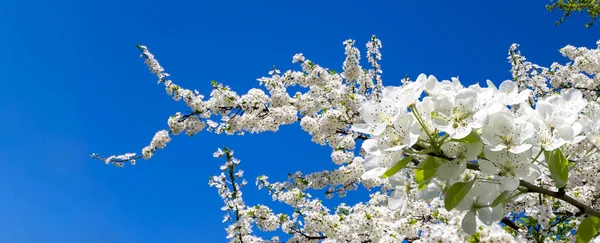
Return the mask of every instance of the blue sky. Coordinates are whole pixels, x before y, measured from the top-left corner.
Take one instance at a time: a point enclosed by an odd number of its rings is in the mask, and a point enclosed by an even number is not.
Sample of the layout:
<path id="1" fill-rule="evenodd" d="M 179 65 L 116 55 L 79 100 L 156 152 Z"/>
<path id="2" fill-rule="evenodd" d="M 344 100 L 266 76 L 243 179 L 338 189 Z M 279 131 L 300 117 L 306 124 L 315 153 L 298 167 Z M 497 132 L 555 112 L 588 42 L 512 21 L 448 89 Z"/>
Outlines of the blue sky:
<path id="1" fill-rule="evenodd" d="M 292 56 L 300 52 L 320 65 L 340 70 L 343 60 L 343 40 L 355 38 L 364 54 L 364 45 L 374 33 L 382 40 L 384 84 L 395 85 L 407 74 L 414 78 L 422 72 L 444 79 L 459 75 L 463 83 L 483 82 L 488 78 L 497 83 L 510 78 L 507 50 L 511 43 L 520 43 L 527 59 L 544 65 L 563 60 L 557 50 L 567 44 L 594 47 L 600 33 L 598 28 L 585 29 L 586 16 L 575 15 L 559 28 L 554 25 L 559 13 L 549 14 L 544 7 L 547 1 L 377 1 L 153 1 L 58 1 L 0 1 L 0 62 L 3 92 L 0 96 L 0 219 L 0 242 L 226 242 L 220 200 L 214 188 L 208 187 L 208 177 L 218 173 L 218 166 L 222 161 L 212 158 L 212 152 L 225 144 L 235 150 L 250 182 L 258 175 L 265 174 L 274 179 L 284 179 L 287 173 L 299 170 L 311 172 L 334 167 L 329 158 L 329 149 L 312 143 L 297 125 L 282 128 L 280 132 L 238 137 L 229 137 L 203 133 L 193 137 L 178 137 L 150 161 L 141 162 L 133 168 L 118 169 L 90 159 L 88 155 L 93 152 L 104 154 L 137 152 L 150 141 L 155 131 L 166 128 L 167 117 L 187 108 L 170 100 L 140 59 L 136 44 L 146 44 L 179 85 L 209 93 L 211 79 L 225 83 L 241 93 L 257 85 L 256 78 L 266 75 L 273 65 L 283 68 L 299 68 L 291 64 Z M 251 183 L 244 194 L 249 204 L 271 201 L 265 191 L 257 191 Z M 359 193 L 344 200 L 351 202 L 368 199 L 367 194 Z"/>

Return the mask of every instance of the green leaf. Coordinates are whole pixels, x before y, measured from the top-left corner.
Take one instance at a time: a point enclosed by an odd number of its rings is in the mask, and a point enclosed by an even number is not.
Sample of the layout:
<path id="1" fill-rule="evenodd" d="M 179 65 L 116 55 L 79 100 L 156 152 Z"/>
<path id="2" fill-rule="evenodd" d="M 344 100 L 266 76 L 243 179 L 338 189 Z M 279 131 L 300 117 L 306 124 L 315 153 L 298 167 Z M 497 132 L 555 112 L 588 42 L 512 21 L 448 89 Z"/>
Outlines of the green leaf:
<path id="1" fill-rule="evenodd" d="M 412 157 L 406 157 L 398 162 L 392 167 L 383 173 L 382 178 L 386 178 L 390 177 L 394 175 L 399 171 L 405 167 L 414 157 L 410 156 Z"/>
<path id="2" fill-rule="evenodd" d="M 458 182 L 452 185 L 448 190 L 444 199 L 444 207 L 449 211 L 455 208 L 464 198 L 471 189 L 475 181 L 476 180 L 472 180 L 468 182 Z"/>
<path id="3" fill-rule="evenodd" d="M 451 139 L 450 141 L 466 143 L 474 143 L 480 141 L 480 136 L 477 130 L 472 130 L 470 134 L 463 138 L 459 139 Z"/>
<path id="4" fill-rule="evenodd" d="M 418 185 L 418 190 L 421 190 L 425 188 L 428 184 L 431 179 L 432 178 L 436 175 L 437 171 L 437 169 L 441 163 L 437 160 L 437 158 L 430 156 L 429 156 L 422 162 L 421 162 L 415 172 L 415 178 Z"/>
<path id="5" fill-rule="evenodd" d="M 469 239 L 468 243 L 476 243 L 480 242 L 480 236 L 479 232 L 477 232 Z"/>
<path id="6" fill-rule="evenodd" d="M 495 207 L 500 204 L 503 203 L 505 203 L 506 200 L 510 199 L 512 195 L 511 195 L 512 193 L 508 191 L 504 191 L 492 202 L 491 207 Z"/>
<path id="7" fill-rule="evenodd" d="M 600 226 L 600 219 L 594 216 L 590 215 L 583 220 L 579 226 L 577 230 L 577 242 L 580 243 L 586 243 L 591 241 L 594 236 L 598 233 Z"/>
<path id="8" fill-rule="evenodd" d="M 550 172 L 555 184 L 556 188 L 562 188 L 567 184 L 569 171 L 568 166 L 568 161 L 562 153 L 560 148 L 550 151 L 544 151 L 544 153 L 548 166 Z"/>

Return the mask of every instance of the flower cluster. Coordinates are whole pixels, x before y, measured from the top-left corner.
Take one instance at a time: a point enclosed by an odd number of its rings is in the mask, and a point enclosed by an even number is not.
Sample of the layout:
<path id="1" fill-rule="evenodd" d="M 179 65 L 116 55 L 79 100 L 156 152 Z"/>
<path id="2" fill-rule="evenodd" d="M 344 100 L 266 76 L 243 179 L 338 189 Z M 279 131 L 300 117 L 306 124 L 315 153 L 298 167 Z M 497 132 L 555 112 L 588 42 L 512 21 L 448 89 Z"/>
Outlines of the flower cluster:
<path id="1" fill-rule="evenodd" d="M 301 70 L 283 72 L 274 68 L 267 77 L 258 79 L 262 89 L 254 88 L 241 95 L 214 80 L 209 97 L 174 84 L 169 75 L 145 46 L 138 46 L 147 65 L 175 101 L 183 100 L 192 113 L 176 113 L 167 120 L 168 130 L 159 131 L 139 155 L 132 153 L 104 158 L 94 153 L 94 158 L 121 166 L 140 158 L 148 159 L 159 149 L 163 149 L 172 137 L 184 132 L 191 137 L 203 131 L 238 135 L 278 130 L 280 126 L 299 122 L 301 129 L 310 134 L 314 143 L 331 146 L 331 159 L 339 168 L 308 174 L 297 172 L 289 175 L 289 181 L 270 183 L 267 176 L 257 178 L 257 187 L 267 189 L 272 198 L 293 208 L 294 214 L 276 214 L 264 204 L 251 207 L 244 204 L 241 191 L 246 182 L 238 182 L 244 173 L 236 169 L 239 162 L 228 149 L 216 151 L 215 157 L 225 157 L 221 175 L 211 178 L 210 185 L 216 187 L 225 204 L 226 220 L 234 222 L 226 229 L 231 242 L 270 242 L 253 234 L 253 224 L 263 231 L 280 230 L 291 236 L 285 242 L 399 242 L 403 240 L 423 242 L 509 242 L 531 241 L 558 242 L 579 240 L 590 241 L 600 228 L 598 165 L 600 134 L 600 40 L 596 49 L 565 47 L 560 52 L 572 62 L 545 67 L 528 62 L 513 44 L 508 51 L 512 79 L 495 84 L 488 80 L 485 86 L 477 84 L 466 86 L 457 78 L 439 81 L 435 76 L 422 74 L 412 81 L 407 77 L 397 86 L 384 86 L 381 77 L 381 41 L 374 36 L 367 44 L 366 58 L 372 69 L 361 67 L 361 55 L 353 40 L 344 41 L 346 56 L 341 73 L 317 65 L 301 54 L 296 54 L 291 61 L 300 64 Z M 360 185 L 371 190 L 370 199 L 352 206 L 341 204 L 332 211 L 308 191 L 325 189 L 326 197 L 343 196 Z M 358 145 L 361 153 L 354 153 Z"/>

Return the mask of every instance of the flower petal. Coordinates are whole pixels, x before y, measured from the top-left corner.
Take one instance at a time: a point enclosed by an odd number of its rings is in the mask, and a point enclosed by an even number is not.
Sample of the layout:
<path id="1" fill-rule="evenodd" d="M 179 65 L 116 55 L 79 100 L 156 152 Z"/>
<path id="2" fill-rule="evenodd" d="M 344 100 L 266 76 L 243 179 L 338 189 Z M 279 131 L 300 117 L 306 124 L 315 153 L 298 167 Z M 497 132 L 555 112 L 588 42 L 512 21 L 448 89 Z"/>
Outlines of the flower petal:
<path id="1" fill-rule="evenodd" d="M 456 178 L 463 173 L 466 169 L 466 162 L 463 160 L 459 161 L 448 161 L 444 163 L 439 166 L 437 171 L 437 175 L 440 180 L 447 180 Z"/>
<path id="2" fill-rule="evenodd" d="M 494 175 L 497 173 L 497 169 L 494 164 L 487 160 L 481 159 L 479 159 L 477 163 L 478 163 L 480 170 L 484 173 L 488 175 Z"/>
<path id="3" fill-rule="evenodd" d="M 368 139 L 363 142 L 362 147 L 367 153 L 367 154 L 376 155 L 380 155 L 381 153 L 380 149 L 379 148 L 378 141 L 375 139 Z"/>
<path id="4" fill-rule="evenodd" d="M 515 177 L 502 177 L 501 176 L 500 181 L 506 191 L 512 191 L 518 188 L 519 184 L 519 179 Z"/>
<path id="5" fill-rule="evenodd" d="M 472 235 L 476 233 L 476 228 L 477 226 L 476 219 L 475 215 L 476 216 L 474 211 L 469 211 L 464 217 L 461 225 L 464 232 L 470 235 Z"/>
<path id="6" fill-rule="evenodd" d="M 396 210 L 400 209 L 400 214 L 403 214 L 407 206 L 408 198 L 403 186 L 397 186 L 388 199 L 388 208 L 391 210 Z"/>

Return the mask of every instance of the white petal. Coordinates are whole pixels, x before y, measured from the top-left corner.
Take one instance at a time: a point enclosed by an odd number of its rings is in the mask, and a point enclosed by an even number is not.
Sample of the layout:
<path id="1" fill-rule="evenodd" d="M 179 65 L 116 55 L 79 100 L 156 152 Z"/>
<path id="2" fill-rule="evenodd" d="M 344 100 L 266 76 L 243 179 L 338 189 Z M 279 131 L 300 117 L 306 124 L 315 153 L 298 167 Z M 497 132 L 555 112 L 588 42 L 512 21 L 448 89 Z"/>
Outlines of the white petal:
<path id="1" fill-rule="evenodd" d="M 373 128 L 370 133 L 371 135 L 375 135 L 375 136 L 379 135 L 384 132 L 387 126 L 388 125 L 384 123 L 380 123 Z"/>
<path id="2" fill-rule="evenodd" d="M 406 176 L 404 173 L 398 172 L 393 176 L 387 179 L 392 186 L 399 187 L 404 187 L 406 184 Z"/>
<path id="3" fill-rule="evenodd" d="M 378 141 L 375 139 L 368 139 L 363 142 L 362 147 L 368 154 L 376 155 L 380 155 L 381 153 L 381 152 L 379 148 Z"/>
<path id="4" fill-rule="evenodd" d="M 416 143 L 421 135 L 421 133 L 424 133 L 421 128 L 420 124 L 417 122 L 413 122 L 409 129 L 408 133 L 405 138 L 403 142 L 405 145 L 409 147 L 415 144 L 417 144 Z"/>
<path id="5" fill-rule="evenodd" d="M 382 92 L 383 99 L 389 100 L 393 100 L 397 102 L 399 98 L 401 88 L 397 86 L 388 86 L 384 88 Z"/>
<path id="6" fill-rule="evenodd" d="M 509 149 L 510 152 L 513 153 L 517 154 L 522 153 L 529 150 L 532 146 L 531 144 L 522 144 L 520 145 L 514 146 Z"/>
<path id="7" fill-rule="evenodd" d="M 555 109 L 553 105 L 545 101 L 538 101 L 536 105 L 536 110 L 541 118 L 546 121 L 549 121 L 554 110 Z"/>
<path id="8" fill-rule="evenodd" d="M 476 223 L 476 216 L 474 211 L 469 211 L 464 217 L 461 225 L 464 232 L 470 235 L 472 235 L 476 233 L 477 224 Z"/>
<path id="9" fill-rule="evenodd" d="M 438 93 L 441 88 L 441 86 L 435 76 L 431 75 L 428 78 L 426 83 L 425 84 L 425 89 L 428 93 L 433 94 Z"/>
<path id="10" fill-rule="evenodd" d="M 489 123 L 489 115 L 488 111 L 484 110 L 480 110 L 473 115 L 473 120 L 472 127 L 475 128 L 481 128 L 485 126 Z"/>
<path id="11" fill-rule="evenodd" d="M 386 169 L 381 167 L 379 167 L 366 171 L 361 177 L 361 179 L 365 180 L 381 178 L 381 176 L 385 173 Z"/>
<path id="12" fill-rule="evenodd" d="M 500 132 L 497 128 L 498 127 L 493 125 L 495 124 L 493 122 L 488 124 L 490 125 L 481 129 L 482 131 L 480 138 L 486 144 L 490 146 L 495 146 L 499 145 L 503 142 L 502 141 L 499 136 L 496 135 L 501 133 Z M 493 121 L 493 117 L 492 115 L 492 119 Z"/>
<path id="13" fill-rule="evenodd" d="M 364 161 L 365 171 L 367 171 L 380 167 L 380 160 L 379 162 L 380 156 L 372 155 L 366 155 Z"/>
<path id="14" fill-rule="evenodd" d="M 520 92 L 516 95 L 512 95 L 509 97 L 507 97 L 507 105 L 512 105 L 521 103 L 527 101 L 532 91 L 528 89 Z"/>
<path id="15" fill-rule="evenodd" d="M 557 128 L 556 132 L 557 132 L 558 137 L 561 138 L 566 141 L 572 141 L 575 136 L 576 135 L 574 130 L 573 127 L 569 126 L 563 126 L 558 128 Z"/>
<path id="16" fill-rule="evenodd" d="M 354 124 L 353 126 L 352 124 L 351 130 L 361 133 L 370 134 L 371 131 L 369 126 L 366 124 Z"/>
<path id="17" fill-rule="evenodd" d="M 466 160 L 469 161 L 475 160 L 482 152 L 483 148 L 483 143 L 480 141 L 474 143 L 463 145 L 466 146 L 467 151 L 466 152 L 464 155 Z"/>
<path id="18" fill-rule="evenodd" d="M 535 133 L 535 129 L 532 123 L 524 121 L 518 121 L 520 122 L 519 125 L 521 130 L 519 134 L 520 138 L 519 137 L 519 141 L 524 141 L 532 137 Z"/>
<path id="19" fill-rule="evenodd" d="M 494 83 L 490 80 L 486 80 L 486 81 L 488 88 L 490 88 L 497 89 Z"/>
<path id="20" fill-rule="evenodd" d="M 390 210 L 396 210 L 400 209 L 400 214 L 404 214 L 403 213 L 406 208 L 408 202 L 406 192 L 403 187 L 396 187 L 388 199 L 388 206 Z"/>
<path id="21" fill-rule="evenodd" d="M 587 137 L 585 136 L 576 136 L 571 142 L 571 144 L 576 144 L 582 141 Z"/>
<path id="22" fill-rule="evenodd" d="M 458 127 L 450 129 L 448 129 L 448 133 L 450 133 L 452 139 L 460 139 L 464 138 L 470 134 L 472 130 L 473 129 L 469 126 L 465 126 L 459 125 Z"/>
<path id="23" fill-rule="evenodd" d="M 576 89 L 568 89 L 561 93 L 561 94 L 565 100 L 569 103 L 572 108 L 578 113 L 581 108 L 585 107 L 585 101 L 583 100 L 583 96 L 582 92 Z"/>
<path id="24" fill-rule="evenodd" d="M 494 102 L 490 104 L 486 109 L 489 114 L 493 114 L 499 112 L 504 109 L 506 109 L 506 106 L 503 104 L 498 102 Z"/>
<path id="25" fill-rule="evenodd" d="M 501 176 L 500 181 L 506 191 L 512 191 L 518 188 L 519 184 L 519 179 L 515 177 L 502 177 Z"/>
<path id="26" fill-rule="evenodd" d="M 445 163 L 440 165 L 437 171 L 437 175 L 439 179 L 443 180 L 447 180 L 456 178 L 465 171 L 466 167 L 466 163 L 465 161 L 461 161 L 461 163 L 457 163 L 454 161 L 448 161 Z"/>
<path id="27" fill-rule="evenodd" d="M 541 174 L 542 173 L 539 167 L 535 164 L 531 164 L 529 168 L 529 174 L 525 177 L 522 179 L 529 182 L 531 182 L 537 179 Z"/>
<path id="28" fill-rule="evenodd" d="M 477 209 L 477 215 L 478 217 L 484 224 L 489 226 L 490 225 L 495 222 L 494 221 L 492 215 L 492 208 L 488 207 L 485 207 Z"/>
<path id="29" fill-rule="evenodd" d="M 474 90 L 468 89 L 462 89 L 456 93 L 455 100 L 455 106 L 461 110 L 464 111 L 472 111 L 474 107 L 477 96 L 477 94 Z"/>
<path id="30" fill-rule="evenodd" d="M 381 123 L 379 116 L 383 111 L 383 108 L 381 104 L 370 101 L 372 102 L 365 103 L 360 107 L 359 111 L 363 119 L 368 125 L 373 126 L 377 125 L 377 124 Z"/>
<path id="31" fill-rule="evenodd" d="M 575 122 L 572 126 L 573 130 L 575 135 L 579 135 L 581 133 L 582 129 L 582 124 L 578 122 Z"/>
<path id="32" fill-rule="evenodd" d="M 445 143 L 440 147 L 444 154 L 449 156 L 452 157 L 456 157 L 458 154 L 458 149 L 459 143 L 450 141 Z"/>
<path id="33" fill-rule="evenodd" d="M 426 188 L 423 189 L 416 192 L 416 197 L 423 200 L 429 200 L 434 198 L 438 196 L 440 192 L 440 188 L 438 184 L 434 181 L 433 181 L 429 183 Z"/>
<path id="34" fill-rule="evenodd" d="M 488 175 L 494 175 L 497 173 L 497 169 L 494 165 L 494 164 L 487 160 L 481 159 L 478 160 L 479 169 L 484 173 Z"/>
<path id="35" fill-rule="evenodd" d="M 566 144 L 566 142 L 565 140 L 561 138 L 558 138 L 555 136 L 551 139 L 550 144 L 545 147 L 545 150 L 550 151 L 554 150 Z"/>
<path id="36" fill-rule="evenodd" d="M 487 148 L 491 151 L 497 152 L 503 150 L 507 148 L 507 146 L 502 144 L 498 144 L 498 145 Z"/>
<path id="37" fill-rule="evenodd" d="M 493 208 L 492 209 L 492 218 L 493 222 L 497 222 L 501 220 L 503 218 L 504 214 L 504 205 L 500 204 Z"/>
<path id="38" fill-rule="evenodd" d="M 499 87 L 499 91 L 506 94 L 509 94 L 517 91 L 517 86 L 513 81 L 509 80 L 506 80 L 502 82 Z"/>

